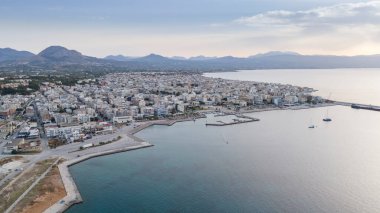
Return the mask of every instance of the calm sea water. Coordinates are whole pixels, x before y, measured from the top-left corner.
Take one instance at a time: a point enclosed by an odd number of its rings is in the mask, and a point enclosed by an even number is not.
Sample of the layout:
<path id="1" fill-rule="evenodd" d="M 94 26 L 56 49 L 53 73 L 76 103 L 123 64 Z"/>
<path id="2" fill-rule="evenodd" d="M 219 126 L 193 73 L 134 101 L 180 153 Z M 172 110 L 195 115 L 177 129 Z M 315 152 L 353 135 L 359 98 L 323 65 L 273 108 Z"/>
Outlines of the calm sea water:
<path id="1" fill-rule="evenodd" d="M 282 83 L 310 87 L 319 90 L 316 94 L 326 98 L 331 94 L 331 99 L 335 100 L 358 103 L 376 105 L 380 106 L 380 69 L 300 69 L 298 70 L 251 70 L 235 72 L 215 73 L 207 73 L 205 76 L 222 78 L 236 80 L 244 80 L 264 82 Z"/>
<path id="2" fill-rule="evenodd" d="M 321 122 L 327 108 L 292 111 L 277 111 L 254 113 L 250 115 L 260 118 L 261 122 L 222 127 L 205 127 L 206 118 L 192 122 L 178 123 L 171 127 L 153 126 L 137 134 L 139 136 L 153 143 L 155 147 L 88 160 L 70 168 L 84 199 L 84 203 L 71 208 L 68 212 L 233 212 L 374 212 L 380 212 L 380 113 L 338 106 L 328 108 L 334 122 L 328 123 Z M 307 129 L 311 123 L 318 126 L 314 129 Z M 219 117 L 210 120 L 228 119 Z"/>

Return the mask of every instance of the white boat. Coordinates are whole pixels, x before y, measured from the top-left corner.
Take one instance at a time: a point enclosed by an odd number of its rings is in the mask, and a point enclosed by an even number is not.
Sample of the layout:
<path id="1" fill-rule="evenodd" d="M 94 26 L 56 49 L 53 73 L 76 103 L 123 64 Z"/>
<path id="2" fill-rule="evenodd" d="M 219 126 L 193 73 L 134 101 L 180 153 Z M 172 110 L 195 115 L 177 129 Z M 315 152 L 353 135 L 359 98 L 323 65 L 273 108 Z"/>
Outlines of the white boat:
<path id="1" fill-rule="evenodd" d="M 329 110 L 327 107 L 326 114 L 326 115 L 324 119 L 322 120 L 325 122 L 331 122 L 332 120 L 329 116 Z M 331 94 L 330 92 L 328 100 L 330 100 Z"/>

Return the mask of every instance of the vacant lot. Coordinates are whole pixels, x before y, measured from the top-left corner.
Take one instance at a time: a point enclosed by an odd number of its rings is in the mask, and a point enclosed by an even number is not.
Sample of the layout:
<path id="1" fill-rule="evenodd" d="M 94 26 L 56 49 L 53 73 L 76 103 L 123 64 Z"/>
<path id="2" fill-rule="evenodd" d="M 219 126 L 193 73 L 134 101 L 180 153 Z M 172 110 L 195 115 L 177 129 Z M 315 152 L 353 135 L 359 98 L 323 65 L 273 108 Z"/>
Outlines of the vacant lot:
<path id="1" fill-rule="evenodd" d="M 36 185 L 25 197 L 16 207 L 13 212 L 22 213 L 38 213 L 42 212 L 65 196 L 66 196 L 66 192 L 60 175 L 58 167 L 55 165 L 52 169 L 41 182 Z"/>
<path id="2" fill-rule="evenodd" d="M 31 169 L 27 169 L 16 178 L 13 180 L 6 186 L 0 191 L 0 212 L 4 212 L 23 192 L 27 190 L 36 179 L 43 174 L 56 159 L 48 159 L 36 163 Z"/>
<path id="3" fill-rule="evenodd" d="M 19 156 L 12 156 L 10 157 L 1 158 L 0 161 L 0 166 L 2 166 L 13 161 L 21 160 L 23 157 Z"/>

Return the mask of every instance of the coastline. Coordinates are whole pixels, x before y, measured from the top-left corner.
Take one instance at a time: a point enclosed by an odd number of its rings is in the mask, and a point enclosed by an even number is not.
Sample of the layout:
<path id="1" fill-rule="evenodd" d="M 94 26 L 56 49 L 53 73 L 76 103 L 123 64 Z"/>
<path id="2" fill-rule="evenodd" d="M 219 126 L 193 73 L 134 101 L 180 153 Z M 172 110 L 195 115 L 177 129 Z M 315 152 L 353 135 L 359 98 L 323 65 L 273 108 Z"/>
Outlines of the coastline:
<path id="1" fill-rule="evenodd" d="M 166 119 L 164 120 L 158 120 L 145 122 L 127 132 L 126 135 L 134 141 L 139 143 L 138 145 L 128 146 L 121 148 L 114 149 L 102 151 L 94 153 L 87 154 L 64 162 L 58 166 L 60 173 L 66 192 L 66 196 L 59 201 L 54 204 L 44 211 L 44 213 L 49 213 L 64 212 L 72 206 L 80 203 L 84 201 L 69 170 L 69 167 L 87 160 L 98 157 L 145 148 L 151 147 L 155 145 L 149 143 L 138 137 L 135 134 L 151 126 L 156 125 L 162 125 L 171 126 L 178 122 L 183 122 L 192 121 L 196 119 L 202 118 L 202 116 L 197 116 L 195 117 L 183 118 L 170 120 Z M 313 106 L 297 106 L 282 108 L 268 108 L 248 110 L 237 112 L 229 112 L 223 111 L 226 115 L 237 114 L 244 114 L 258 112 L 281 110 L 298 110 L 314 108 L 326 107 L 338 105 L 335 103 L 329 103 L 327 104 L 320 104 Z"/>
<path id="2" fill-rule="evenodd" d="M 83 200 L 73 178 L 69 170 L 69 167 L 92 158 L 103 156 L 129 151 L 145 148 L 153 146 L 153 145 L 146 142 L 142 142 L 141 145 L 134 146 L 128 147 L 96 153 L 91 154 L 87 155 L 71 160 L 67 161 L 63 163 L 58 166 L 61 176 L 67 195 L 62 199 L 58 202 L 54 204 L 44 211 L 46 213 L 53 213 L 64 212 L 68 209 L 73 205 L 83 202 Z M 60 202 L 64 201 L 64 203 Z"/>
<path id="3" fill-rule="evenodd" d="M 127 132 L 126 136 L 139 143 L 139 145 L 127 146 L 123 148 L 114 149 L 93 153 L 81 156 L 64 162 L 58 166 L 59 170 L 66 192 L 66 196 L 54 204 L 44 211 L 44 213 L 59 213 L 64 212 L 72 206 L 80 203 L 84 201 L 71 174 L 69 170 L 69 167 L 87 160 L 94 158 L 113 154 L 135 150 L 146 148 L 154 146 L 154 145 L 149 143 L 138 137 L 133 135 L 151 126 L 156 125 L 162 125 L 171 126 L 178 122 L 182 122 L 191 121 L 196 118 L 182 118 L 184 119 L 166 120 L 148 121 Z M 65 201 L 62 203 L 60 202 Z"/>

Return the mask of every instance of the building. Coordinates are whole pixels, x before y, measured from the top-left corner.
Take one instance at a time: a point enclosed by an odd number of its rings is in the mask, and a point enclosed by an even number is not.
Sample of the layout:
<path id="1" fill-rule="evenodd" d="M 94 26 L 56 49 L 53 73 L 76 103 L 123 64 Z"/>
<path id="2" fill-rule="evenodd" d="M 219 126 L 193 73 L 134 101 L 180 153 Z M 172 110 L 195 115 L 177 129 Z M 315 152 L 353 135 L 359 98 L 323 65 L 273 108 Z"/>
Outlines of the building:
<path id="1" fill-rule="evenodd" d="M 120 124 L 129 123 L 133 122 L 133 117 L 131 116 L 122 116 L 118 117 L 114 117 L 113 119 L 113 123 L 116 124 Z"/>

